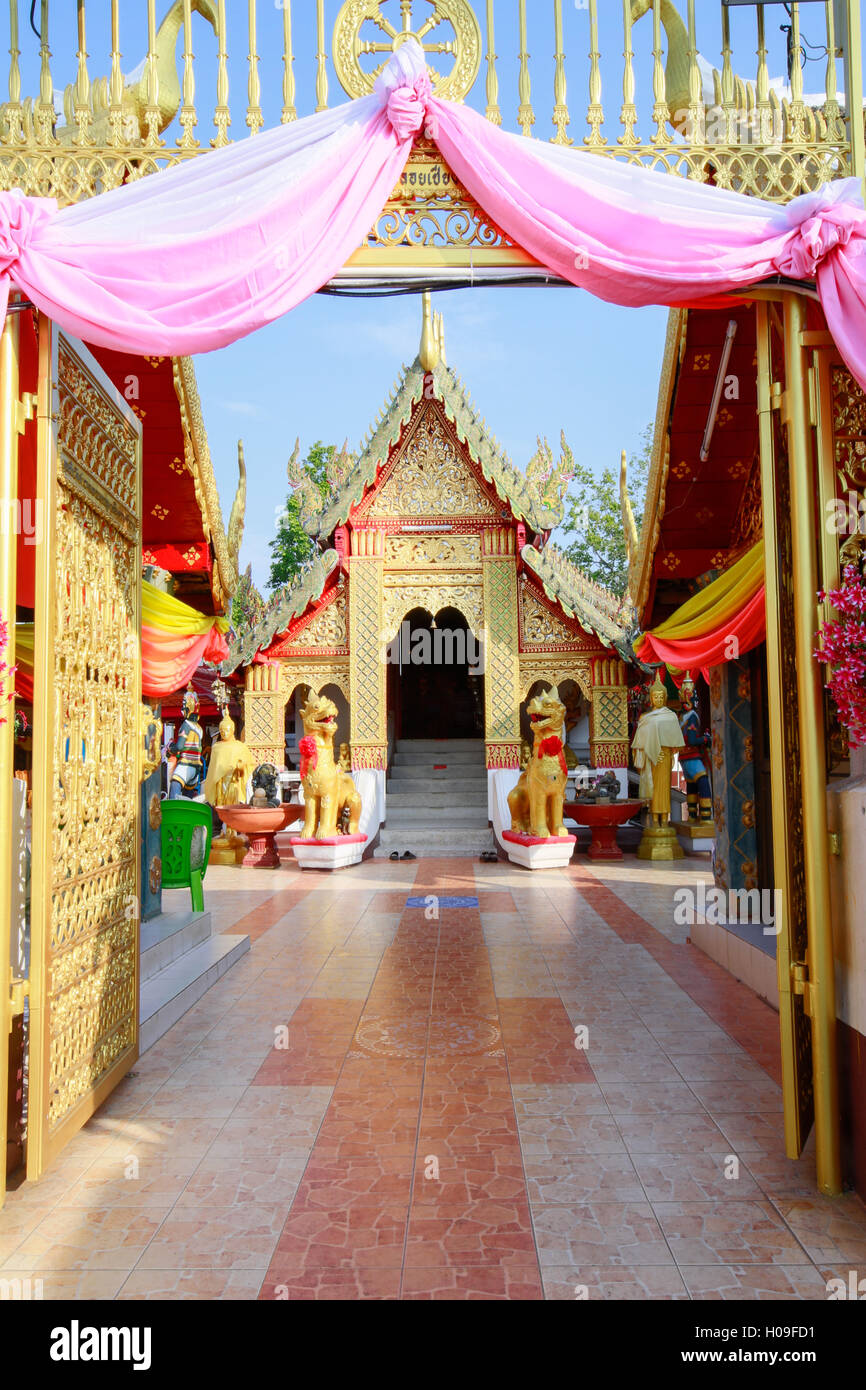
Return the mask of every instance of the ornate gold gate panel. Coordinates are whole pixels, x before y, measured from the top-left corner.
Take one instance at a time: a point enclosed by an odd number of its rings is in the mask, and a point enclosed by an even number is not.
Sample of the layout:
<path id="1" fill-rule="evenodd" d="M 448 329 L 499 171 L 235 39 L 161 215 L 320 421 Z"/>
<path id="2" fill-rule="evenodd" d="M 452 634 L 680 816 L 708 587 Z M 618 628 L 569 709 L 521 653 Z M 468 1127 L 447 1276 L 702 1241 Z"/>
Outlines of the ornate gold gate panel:
<path id="1" fill-rule="evenodd" d="M 44 524 L 37 554 L 33 798 L 31 1052 L 27 1172 L 34 1179 L 105 1098 L 138 1056 L 141 481 L 141 425 L 83 345 L 68 338 L 43 316 L 40 325 L 38 502 Z"/>
<path id="2" fill-rule="evenodd" d="M 816 489 L 815 447 L 808 384 L 806 313 L 803 300 L 794 294 L 784 295 L 784 324 L 764 303 L 758 303 L 758 386 L 766 578 L 768 679 L 775 883 L 779 891 L 777 949 L 786 1149 L 791 1158 L 800 1155 L 814 1121 L 819 1188 L 830 1195 L 841 1191 L 834 965 L 830 905 L 826 795 L 826 734 L 822 679 L 812 657 L 815 639 L 816 592 L 823 578 L 818 565 L 819 547 L 823 569 L 827 561 L 818 512 L 826 482 Z"/>

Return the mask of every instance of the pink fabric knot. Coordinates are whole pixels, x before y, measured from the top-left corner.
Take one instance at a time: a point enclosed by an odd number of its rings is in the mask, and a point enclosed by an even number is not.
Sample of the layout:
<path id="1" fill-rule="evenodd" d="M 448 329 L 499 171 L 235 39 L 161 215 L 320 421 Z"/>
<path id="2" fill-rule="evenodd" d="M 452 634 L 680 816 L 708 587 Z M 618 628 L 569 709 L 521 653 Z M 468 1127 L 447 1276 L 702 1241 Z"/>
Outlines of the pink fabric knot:
<path id="1" fill-rule="evenodd" d="M 814 280 L 819 266 L 833 250 L 847 245 L 858 228 L 866 234 L 866 214 L 860 201 L 859 180 L 843 180 L 828 188 L 794 199 L 786 211 L 793 230 L 777 263 L 780 273 L 801 280 Z"/>
<path id="2" fill-rule="evenodd" d="M 437 123 L 431 107 L 433 91 L 423 51 L 418 41 L 413 38 L 406 41 L 398 48 L 377 81 L 376 90 L 386 110 L 388 118 L 399 140 L 411 139 L 425 127 L 434 139 L 438 132 Z"/>
<path id="3" fill-rule="evenodd" d="M 432 85 L 427 71 L 415 77 L 411 85 L 402 86 L 391 92 L 387 104 L 387 115 L 399 140 L 404 140 L 415 137 L 426 125 L 432 136 L 436 135 L 435 120 L 431 120 L 429 105 L 432 95 Z"/>
<path id="4" fill-rule="evenodd" d="M 18 260 L 22 250 L 26 250 L 32 239 L 35 231 L 53 218 L 57 211 L 57 204 L 55 199 L 29 197 L 16 188 L 0 194 L 0 276 L 7 276 Z"/>

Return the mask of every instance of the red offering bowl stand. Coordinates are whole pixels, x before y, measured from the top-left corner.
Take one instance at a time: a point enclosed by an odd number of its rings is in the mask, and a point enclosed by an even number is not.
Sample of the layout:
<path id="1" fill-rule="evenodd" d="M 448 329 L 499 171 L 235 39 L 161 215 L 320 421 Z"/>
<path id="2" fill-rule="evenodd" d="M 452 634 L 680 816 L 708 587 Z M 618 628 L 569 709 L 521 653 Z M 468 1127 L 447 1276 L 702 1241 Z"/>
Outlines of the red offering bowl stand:
<path id="1" fill-rule="evenodd" d="M 591 829 L 591 841 L 588 850 L 589 858 L 615 860 L 623 858 L 623 853 L 617 842 L 616 834 L 617 828 L 632 819 L 640 810 L 643 803 L 636 799 L 606 804 L 575 802 L 565 804 L 564 811 L 565 817 Z"/>
<path id="2" fill-rule="evenodd" d="M 274 843 L 275 834 L 284 829 L 292 822 L 303 818 L 304 807 L 296 802 L 280 806 L 262 808 L 242 805 L 216 808 L 217 813 L 224 824 L 249 838 L 249 848 L 242 862 L 244 867 L 279 868 L 281 862 Z"/>

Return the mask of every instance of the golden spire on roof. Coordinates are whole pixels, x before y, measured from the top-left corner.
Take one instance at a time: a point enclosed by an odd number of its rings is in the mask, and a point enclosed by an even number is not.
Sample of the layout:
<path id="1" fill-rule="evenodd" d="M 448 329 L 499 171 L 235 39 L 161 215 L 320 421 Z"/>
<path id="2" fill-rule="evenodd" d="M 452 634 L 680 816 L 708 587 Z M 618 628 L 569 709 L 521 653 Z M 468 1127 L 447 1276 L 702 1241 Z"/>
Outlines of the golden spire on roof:
<path id="1" fill-rule="evenodd" d="M 419 360 L 424 372 L 432 372 L 440 362 L 445 365 L 444 327 L 443 316 L 432 311 L 432 298 L 429 291 L 424 291 L 422 297 L 423 313 L 421 341 L 419 351 Z"/>
<path id="2" fill-rule="evenodd" d="M 632 504 L 628 490 L 628 465 L 627 454 L 624 449 L 621 456 L 620 495 L 622 518 L 625 532 L 627 555 L 629 565 L 633 564 L 637 554 L 639 538 Z"/>

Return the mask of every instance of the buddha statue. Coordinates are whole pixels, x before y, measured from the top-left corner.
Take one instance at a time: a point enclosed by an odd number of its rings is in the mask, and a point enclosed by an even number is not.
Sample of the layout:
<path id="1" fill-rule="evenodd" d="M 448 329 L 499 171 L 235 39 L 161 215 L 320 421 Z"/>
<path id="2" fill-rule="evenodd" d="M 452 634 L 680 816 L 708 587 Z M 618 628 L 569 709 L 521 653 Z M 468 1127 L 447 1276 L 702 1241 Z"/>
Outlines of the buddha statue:
<path id="1" fill-rule="evenodd" d="M 213 807 L 241 805 L 246 803 L 247 785 L 255 766 L 255 758 L 246 744 L 235 738 L 235 725 L 226 708 L 219 726 L 219 740 L 213 746 L 207 773 L 202 789 L 205 798 Z M 242 837 L 230 827 L 224 826 L 221 835 L 212 842 L 211 862 L 232 864 L 242 857 L 246 847 Z"/>
<path id="2" fill-rule="evenodd" d="M 667 705 L 667 691 L 658 673 L 650 691 L 650 707 L 640 718 L 632 744 L 634 764 L 640 775 L 639 795 L 648 806 L 648 819 L 638 851 L 639 857 L 653 859 L 681 858 L 683 854 L 670 821 L 671 803 L 671 783 L 674 755 L 685 743 L 677 716 Z"/>

